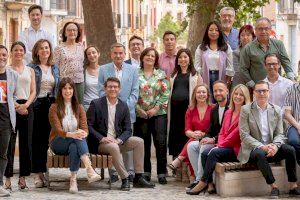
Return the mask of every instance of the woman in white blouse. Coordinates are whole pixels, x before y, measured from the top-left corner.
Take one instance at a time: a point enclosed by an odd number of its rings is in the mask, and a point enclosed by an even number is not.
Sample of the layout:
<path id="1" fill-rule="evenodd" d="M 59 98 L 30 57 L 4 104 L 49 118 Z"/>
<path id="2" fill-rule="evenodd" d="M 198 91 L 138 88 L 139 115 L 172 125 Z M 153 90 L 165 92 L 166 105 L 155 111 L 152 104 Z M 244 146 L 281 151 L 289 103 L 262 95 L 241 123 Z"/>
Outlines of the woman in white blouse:
<path id="1" fill-rule="evenodd" d="M 98 85 L 99 67 L 98 61 L 100 56 L 100 52 L 98 48 L 95 46 L 88 46 L 84 52 L 85 62 L 84 61 L 85 66 L 84 77 L 85 75 L 85 80 L 84 95 L 83 100 L 84 98 L 84 105 L 86 111 L 89 108 L 90 102 L 95 99 L 99 98 L 99 87 Z"/>
<path id="2" fill-rule="evenodd" d="M 89 183 L 97 181 L 101 179 L 101 178 L 94 170 L 91 165 L 91 162 L 88 156 L 89 151 L 87 145 L 86 138 L 88 134 L 88 130 L 86 114 L 82 105 L 79 103 L 76 95 L 75 84 L 72 79 L 67 77 L 62 79 L 60 83 L 57 98 L 55 103 L 51 105 L 49 112 L 49 119 L 51 127 L 51 131 L 49 140 L 50 146 L 54 153 L 60 155 L 69 155 L 70 171 L 71 171 L 70 186 L 69 190 L 72 194 L 78 192 L 77 181 L 76 176 L 80 166 L 80 162 L 83 162 L 87 172 L 88 181 Z"/>
<path id="3" fill-rule="evenodd" d="M 19 135 L 19 148 L 20 170 L 19 180 L 18 185 L 20 190 L 24 190 L 28 189 L 26 184 L 25 177 L 30 175 L 31 171 L 32 138 L 33 120 L 33 108 L 32 104 L 36 96 L 36 91 L 35 74 L 33 69 L 23 64 L 24 54 L 25 56 L 26 50 L 25 46 L 22 42 L 18 41 L 12 44 L 11 49 L 11 58 L 12 62 L 10 68 L 17 72 L 18 76 L 17 89 L 17 100 L 15 104 L 17 113 L 16 116 L 16 132 L 12 134 L 10 140 L 10 144 L 7 155 L 8 163 L 6 168 L 5 175 L 6 179 L 5 186 L 8 190 L 11 190 L 11 182 L 10 178 L 13 176 L 13 172 L 14 156 L 17 131 Z"/>

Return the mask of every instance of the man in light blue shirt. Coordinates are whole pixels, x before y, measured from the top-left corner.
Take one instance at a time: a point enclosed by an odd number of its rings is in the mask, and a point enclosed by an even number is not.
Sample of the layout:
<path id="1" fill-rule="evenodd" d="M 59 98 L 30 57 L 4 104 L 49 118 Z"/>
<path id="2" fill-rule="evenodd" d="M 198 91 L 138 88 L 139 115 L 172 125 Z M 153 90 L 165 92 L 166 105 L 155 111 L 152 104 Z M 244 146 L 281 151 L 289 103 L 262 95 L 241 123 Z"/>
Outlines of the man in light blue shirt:
<path id="1" fill-rule="evenodd" d="M 232 50 L 234 50 L 238 48 L 238 37 L 239 33 L 238 29 L 234 28 L 233 25 L 233 24 L 235 20 L 235 10 L 231 7 L 223 7 L 220 11 L 220 18 L 223 34 L 225 40 L 230 46 Z"/>

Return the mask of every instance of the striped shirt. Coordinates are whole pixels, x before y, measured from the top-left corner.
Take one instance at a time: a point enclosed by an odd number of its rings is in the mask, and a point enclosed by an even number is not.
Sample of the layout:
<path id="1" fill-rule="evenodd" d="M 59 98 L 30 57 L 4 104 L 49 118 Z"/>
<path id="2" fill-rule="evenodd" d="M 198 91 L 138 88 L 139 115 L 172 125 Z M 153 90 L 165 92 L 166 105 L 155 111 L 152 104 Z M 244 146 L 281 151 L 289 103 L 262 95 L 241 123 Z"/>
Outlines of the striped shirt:
<path id="1" fill-rule="evenodd" d="M 285 100 L 284 107 L 285 109 L 290 110 L 292 111 L 292 115 L 297 122 L 300 122 L 300 88 L 300 84 L 298 83 L 294 83 L 291 87 L 287 89 L 287 92 Z"/>

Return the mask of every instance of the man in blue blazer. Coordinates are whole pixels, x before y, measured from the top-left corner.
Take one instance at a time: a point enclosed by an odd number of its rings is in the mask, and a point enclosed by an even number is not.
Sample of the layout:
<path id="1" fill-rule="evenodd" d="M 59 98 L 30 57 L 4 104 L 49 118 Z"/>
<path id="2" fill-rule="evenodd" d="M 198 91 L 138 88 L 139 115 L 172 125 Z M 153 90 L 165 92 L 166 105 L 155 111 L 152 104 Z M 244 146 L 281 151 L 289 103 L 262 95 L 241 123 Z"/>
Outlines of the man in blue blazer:
<path id="1" fill-rule="evenodd" d="M 135 122 L 136 118 L 135 107 L 138 99 L 139 91 L 138 74 L 138 70 L 130 65 L 124 62 L 125 56 L 126 56 L 124 44 L 116 43 L 111 46 L 111 53 L 112 63 L 110 63 L 100 66 L 99 72 L 99 76 L 98 81 L 100 90 L 99 97 L 105 96 L 104 85 L 105 81 L 110 77 L 115 77 L 119 79 L 121 84 L 121 88 L 119 97 L 122 101 L 127 103 L 129 109 L 130 115 L 131 125 Z M 132 183 L 134 173 L 133 172 L 133 160 L 131 151 L 123 154 L 124 162 L 125 162 L 125 166 L 130 175 L 130 180 Z M 115 173 L 111 176 L 112 182 L 115 182 L 118 178 Z"/>
<path id="2" fill-rule="evenodd" d="M 122 152 L 133 151 L 133 156 L 135 175 L 133 182 L 133 187 L 152 188 L 156 185 L 149 182 L 143 177 L 144 169 L 144 141 L 139 137 L 132 136 L 132 131 L 129 110 L 127 104 L 118 98 L 120 91 L 120 81 L 115 77 L 109 77 L 104 84 L 104 88 L 106 95 L 92 101 L 87 112 L 87 118 L 89 130 L 88 142 L 90 151 L 92 153 L 103 153 L 112 155 L 112 162 L 122 180 L 121 190 L 130 190 L 129 175 L 125 168 L 121 153 Z"/>
<path id="3" fill-rule="evenodd" d="M 129 39 L 129 45 L 130 57 L 132 57 L 124 62 L 128 64 L 129 64 L 136 68 L 140 68 L 140 56 L 142 52 L 144 49 L 144 42 L 142 38 L 138 36 L 134 35 Z"/>

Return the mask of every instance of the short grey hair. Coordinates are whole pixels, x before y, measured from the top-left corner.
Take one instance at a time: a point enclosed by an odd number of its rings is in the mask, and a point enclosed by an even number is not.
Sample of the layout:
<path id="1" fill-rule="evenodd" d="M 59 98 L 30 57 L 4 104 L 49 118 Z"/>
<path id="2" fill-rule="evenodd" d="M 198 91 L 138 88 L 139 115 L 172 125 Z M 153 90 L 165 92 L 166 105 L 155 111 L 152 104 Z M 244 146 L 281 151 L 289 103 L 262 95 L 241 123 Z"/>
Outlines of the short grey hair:
<path id="1" fill-rule="evenodd" d="M 126 49 L 124 45 L 120 43 L 113 43 L 115 44 L 111 45 L 111 49 L 110 47 L 111 53 L 115 47 L 122 47 L 124 50 L 125 53 Z"/>
<path id="2" fill-rule="evenodd" d="M 220 14 L 221 16 L 223 12 L 226 11 L 232 11 L 234 16 L 235 16 L 235 11 L 233 7 L 224 7 L 220 10 Z"/>
<path id="3" fill-rule="evenodd" d="M 265 17 L 261 17 L 257 19 L 255 25 L 256 27 L 258 23 L 264 21 L 268 22 L 271 27 L 271 24 L 272 26 L 271 21 L 269 18 Z"/>

